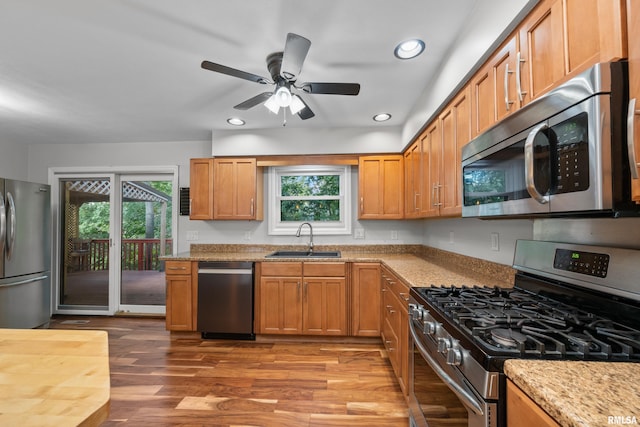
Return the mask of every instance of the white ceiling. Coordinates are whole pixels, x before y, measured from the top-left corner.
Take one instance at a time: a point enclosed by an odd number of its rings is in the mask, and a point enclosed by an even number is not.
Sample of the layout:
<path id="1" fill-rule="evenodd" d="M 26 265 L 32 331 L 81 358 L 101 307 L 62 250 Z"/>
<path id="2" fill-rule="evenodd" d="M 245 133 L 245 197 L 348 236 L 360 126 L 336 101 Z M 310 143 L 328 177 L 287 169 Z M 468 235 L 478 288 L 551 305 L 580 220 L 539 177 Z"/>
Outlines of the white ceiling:
<path id="1" fill-rule="evenodd" d="M 21 143 L 68 143 L 209 140 L 213 129 L 232 129 L 225 119 L 235 115 L 247 121 L 246 129 L 281 128 L 283 116 L 274 116 L 261 105 L 243 113 L 231 107 L 265 90 L 265 86 L 201 69 L 200 64 L 205 59 L 269 78 L 265 60 L 268 54 L 283 49 L 287 32 L 300 34 L 313 42 L 298 81 L 355 82 L 362 84 L 359 96 L 302 95 L 317 116 L 305 121 L 290 116 L 287 127 L 373 127 L 372 115 L 388 111 L 394 118 L 380 126 L 401 126 L 424 91 L 479 0 L 184 0 L 2 0 L 0 7 L 0 142 Z M 395 58 L 392 51 L 397 43 L 413 36 L 426 41 L 426 52 L 417 59 L 402 61 Z"/>

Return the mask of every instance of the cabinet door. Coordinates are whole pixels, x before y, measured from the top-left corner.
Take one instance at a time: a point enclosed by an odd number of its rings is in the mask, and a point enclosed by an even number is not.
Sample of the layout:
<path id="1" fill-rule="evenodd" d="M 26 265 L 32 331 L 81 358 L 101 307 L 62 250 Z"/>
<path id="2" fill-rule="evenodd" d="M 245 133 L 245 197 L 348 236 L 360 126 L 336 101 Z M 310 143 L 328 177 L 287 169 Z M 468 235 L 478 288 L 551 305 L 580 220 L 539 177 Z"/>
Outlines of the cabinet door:
<path id="1" fill-rule="evenodd" d="M 403 155 L 387 155 L 385 156 L 362 156 L 359 160 L 359 219 L 403 219 L 403 173 Z"/>
<path id="2" fill-rule="evenodd" d="M 520 26 L 519 39 L 522 65 L 521 82 L 523 103 L 527 103 L 536 98 L 550 89 L 564 77 L 564 43 L 562 27 L 562 0 L 542 0 Z"/>
<path id="3" fill-rule="evenodd" d="M 427 131 L 426 137 L 422 141 L 422 182 L 421 187 L 424 194 L 420 212 L 420 217 L 430 217 L 439 215 L 440 201 L 440 187 L 442 156 L 442 143 L 439 123 L 436 121 Z"/>
<path id="4" fill-rule="evenodd" d="M 260 322 L 259 329 L 261 333 L 270 334 L 300 334 L 302 330 L 302 311 L 301 288 L 301 278 L 279 277 L 262 277 L 260 281 Z"/>
<path id="5" fill-rule="evenodd" d="M 628 50 L 629 74 L 629 88 L 630 108 L 632 111 L 627 112 L 631 115 L 632 125 L 632 133 L 627 137 L 633 140 L 636 165 L 640 160 L 640 4 L 635 0 L 626 0 L 627 12 Z M 633 199 L 640 204 L 640 179 L 632 179 L 632 193 Z M 636 171 L 640 174 L 640 169 L 636 166 Z"/>
<path id="6" fill-rule="evenodd" d="M 213 219 L 213 158 L 199 158 L 190 160 L 190 219 L 195 220 L 209 220 Z"/>
<path id="7" fill-rule="evenodd" d="M 558 423 L 533 401 L 518 387 L 510 380 L 507 380 L 506 394 L 507 416 L 507 425 L 510 427 L 559 427 Z"/>
<path id="8" fill-rule="evenodd" d="M 450 106 L 440 117 L 440 124 L 442 136 L 442 173 L 440 193 L 440 216 L 446 216 L 450 217 L 461 216 L 462 206 L 462 187 L 463 183 L 462 176 L 461 157 L 462 147 L 470 141 L 471 112 L 470 105 L 470 90 L 468 86 L 451 102 Z"/>
<path id="9" fill-rule="evenodd" d="M 219 158 L 214 160 L 214 219 L 223 219 L 244 220 L 261 219 L 261 200 L 258 200 L 258 185 L 256 159 L 233 159 Z"/>
<path id="10" fill-rule="evenodd" d="M 472 127 L 473 137 L 477 136 L 486 130 L 495 123 L 495 89 L 491 65 L 488 63 L 480 69 L 472 79 L 471 84 L 473 108 L 472 115 L 473 125 Z"/>
<path id="11" fill-rule="evenodd" d="M 516 68 L 519 64 L 516 59 L 517 53 L 517 37 L 513 36 L 504 45 L 492 58 L 491 66 L 493 73 L 495 84 L 495 116 L 497 122 L 511 114 L 519 108 L 519 103 L 516 92 Z"/>
<path id="12" fill-rule="evenodd" d="M 192 311 L 192 283 L 190 275 L 166 275 L 166 329 L 176 331 L 194 331 Z"/>
<path id="13" fill-rule="evenodd" d="M 351 304 L 351 331 L 353 336 L 380 336 L 381 323 L 380 316 L 381 293 L 380 284 L 380 265 L 377 263 L 355 263 L 352 265 Z"/>
<path id="14" fill-rule="evenodd" d="M 422 179 L 421 160 L 422 154 L 421 150 L 422 144 L 421 139 L 415 142 L 404 153 L 405 187 L 405 206 L 404 213 L 406 218 L 417 218 L 420 214 L 421 191 L 420 187 Z"/>
<path id="15" fill-rule="evenodd" d="M 565 41 L 565 74 L 569 75 L 578 73 L 597 63 L 615 60 L 625 57 L 625 44 L 623 27 L 624 23 L 624 9 L 621 0 L 564 0 L 564 9 L 565 23 L 563 36 Z"/>
<path id="16" fill-rule="evenodd" d="M 344 278 L 330 277 L 332 278 L 309 278 L 305 277 L 303 284 L 303 333 L 317 335 L 347 335 L 346 310 L 346 283 Z"/>

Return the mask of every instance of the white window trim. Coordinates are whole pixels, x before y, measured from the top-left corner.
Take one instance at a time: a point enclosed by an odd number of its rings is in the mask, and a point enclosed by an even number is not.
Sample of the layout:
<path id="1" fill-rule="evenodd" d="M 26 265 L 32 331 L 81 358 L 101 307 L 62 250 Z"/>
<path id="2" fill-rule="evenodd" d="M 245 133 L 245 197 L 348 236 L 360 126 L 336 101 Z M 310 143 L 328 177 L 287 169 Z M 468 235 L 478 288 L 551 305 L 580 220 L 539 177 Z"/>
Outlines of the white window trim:
<path id="1" fill-rule="evenodd" d="M 334 221 L 330 222 L 322 221 L 311 222 L 313 227 L 314 235 L 351 235 L 351 179 L 350 166 L 334 165 L 307 165 L 303 166 L 292 166 L 270 167 L 268 173 L 268 235 L 294 235 L 302 222 L 280 221 L 280 175 L 305 174 L 314 175 L 331 173 L 340 175 L 340 221 Z"/>

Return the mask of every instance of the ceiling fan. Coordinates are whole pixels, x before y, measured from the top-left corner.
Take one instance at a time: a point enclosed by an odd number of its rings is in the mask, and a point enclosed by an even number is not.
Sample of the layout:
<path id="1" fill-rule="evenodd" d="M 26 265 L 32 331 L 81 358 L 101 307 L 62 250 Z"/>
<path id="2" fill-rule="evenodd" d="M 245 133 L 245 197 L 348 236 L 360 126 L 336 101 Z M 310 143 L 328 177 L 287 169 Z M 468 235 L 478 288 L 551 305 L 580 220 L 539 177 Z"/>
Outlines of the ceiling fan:
<path id="1" fill-rule="evenodd" d="M 307 82 L 298 84 L 297 80 L 310 47 L 311 43 L 307 38 L 288 32 L 284 52 L 276 52 L 267 56 L 266 60 L 268 70 L 271 76 L 272 80 L 250 73 L 207 61 L 202 62 L 201 67 L 208 70 L 251 81 L 262 84 L 275 85 L 275 90 L 261 93 L 233 107 L 237 110 L 247 110 L 262 103 L 276 115 L 281 107 L 286 110 L 287 106 L 292 114 L 296 114 L 303 120 L 314 117 L 314 113 L 299 95 L 293 93 L 292 89 L 300 90 L 306 93 L 313 94 L 358 95 L 360 88 L 359 83 L 329 83 Z"/>

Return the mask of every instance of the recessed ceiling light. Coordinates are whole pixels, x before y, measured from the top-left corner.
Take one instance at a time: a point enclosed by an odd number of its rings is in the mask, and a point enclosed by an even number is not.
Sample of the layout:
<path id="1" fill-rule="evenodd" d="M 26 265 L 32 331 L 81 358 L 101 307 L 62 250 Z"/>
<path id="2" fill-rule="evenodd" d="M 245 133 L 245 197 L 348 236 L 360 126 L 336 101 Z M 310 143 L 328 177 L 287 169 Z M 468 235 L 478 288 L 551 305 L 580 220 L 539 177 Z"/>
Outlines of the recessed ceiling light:
<path id="1" fill-rule="evenodd" d="M 230 118 L 226 121 L 230 124 L 236 126 L 243 126 L 245 123 L 245 121 L 239 118 Z"/>
<path id="2" fill-rule="evenodd" d="M 373 115 L 373 120 L 377 122 L 383 122 L 388 120 L 392 117 L 391 114 L 387 113 L 381 113 L 374 116 Z"/>
<path id="3" fill-rule="evenodd" d="M 418 39 L 411 39 L 402 42 L 398 44 L 394 50 L 394 54 L 397 58 L 402 59 L 410 59 L 415 57 L 419 55 L 423 52 L 425 48 L 425 44 L 422 40 Z"/>

